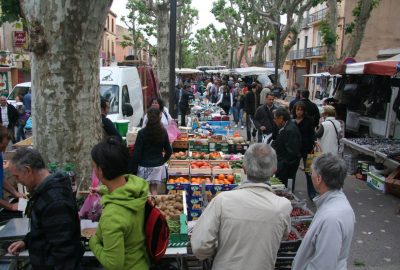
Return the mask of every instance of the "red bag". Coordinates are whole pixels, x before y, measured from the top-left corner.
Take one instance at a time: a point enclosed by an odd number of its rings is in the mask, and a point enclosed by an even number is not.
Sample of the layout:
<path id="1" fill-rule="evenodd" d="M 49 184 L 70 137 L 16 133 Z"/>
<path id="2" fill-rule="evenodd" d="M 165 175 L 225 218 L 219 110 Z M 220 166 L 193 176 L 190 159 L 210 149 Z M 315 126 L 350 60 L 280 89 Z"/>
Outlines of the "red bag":
<path id="1" fill-rule="evenodd" d="M 150 198 L 146 203 L 145 208 L 145 224 L 144 222 L 145 230 L 145 239 L 147 251 L 148 255 L 152 262 L 158 262 L 164 255 L 168 246 L 169 240 L 169 228 L 166 220 L 159 209 L 155 208 Z"/>

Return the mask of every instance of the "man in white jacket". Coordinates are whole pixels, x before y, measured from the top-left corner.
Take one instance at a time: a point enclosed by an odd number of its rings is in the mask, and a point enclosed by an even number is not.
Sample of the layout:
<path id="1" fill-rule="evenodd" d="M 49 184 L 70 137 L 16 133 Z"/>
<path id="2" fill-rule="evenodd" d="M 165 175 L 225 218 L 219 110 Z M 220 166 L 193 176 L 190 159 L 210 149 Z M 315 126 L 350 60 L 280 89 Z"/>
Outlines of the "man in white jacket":
<path id="1" fill-rule="evenodd" d="M 285 198 L 276 196 L 271 190 L 269 179 L 276 170 L 277 162 L 275 151 L 269 145 L 258 143 L 250 146 L 245 155 L 243 164 L 248 180 L 244 182 L 235 190 L 223 192 L 216 196 L 207 207 L 195 225 L 191 239 L 192 250 L 196 257 L 202 260 L 209 258 L 214 258 L 212 270 L 269 269 L 274 269 L 275 261 L 281 240 L 290 232 L 290 215 L 292 208 L 290 201 Z"/>
<path id="2" fill-rule="evenodd" d="M 347 260 L 349 253 L 354 230 L 355 218 L 354 212 L 351 206 L 342 190 L 343 184 L 347 174 L 347 169 L 344 160 L 330 153 L 328 153 L 316 158 L 313 162 L 312 167 L 312 181 L 315 188 L 319 195 L 313 199 L 317 207 L 317 211 L 309 228 L 296 254 L 292 267 L 293 270 L 347 270 Z"/>

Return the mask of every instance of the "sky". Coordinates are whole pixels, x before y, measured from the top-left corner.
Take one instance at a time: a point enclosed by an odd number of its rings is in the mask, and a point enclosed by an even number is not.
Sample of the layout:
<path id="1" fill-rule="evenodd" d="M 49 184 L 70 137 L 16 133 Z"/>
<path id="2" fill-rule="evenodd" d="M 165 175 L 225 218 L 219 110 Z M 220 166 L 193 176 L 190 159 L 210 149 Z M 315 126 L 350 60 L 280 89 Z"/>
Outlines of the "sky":
<path id="1" fill-rule="evenodd" d="M 194 32 L 199 29 L 204 28 L 211 23 L 215 25 L 219 29 L 223 27 L 223 25 L 215 20 L 214 16 L 211 12 L 212 4 L 215 0 L 192 0 L 192 7 L 197 9 L 199 12 L 199 19 L 197 24 L 192 27 Z M 117 24 L 125 26 L 120 20 L 121 16 L 127 15 L 126 6 L 127 0 L 114 0 L 110 10 L 117 14 Z"/>

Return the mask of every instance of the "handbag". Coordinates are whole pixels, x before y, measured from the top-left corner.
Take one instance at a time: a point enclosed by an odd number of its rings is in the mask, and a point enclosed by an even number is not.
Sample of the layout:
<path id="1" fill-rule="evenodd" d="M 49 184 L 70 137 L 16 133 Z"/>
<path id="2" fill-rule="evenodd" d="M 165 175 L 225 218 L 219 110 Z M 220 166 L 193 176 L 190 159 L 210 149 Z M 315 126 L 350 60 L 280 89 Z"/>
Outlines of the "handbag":
<path id="1" fill-rule="evenodd" d="M 322 154 L 322 151 L 320 146 L 318 142 L 317 141 L 314 145 L 313 149 L 307 156 L 306 162 L 304 170 L 307 173 L 311 173 L 311 167 L 314 159 Z"/>
<path id="2" fill-rule="evenodd" d="M 29 130 L 30 129 L 32 129 L 32 120 L 31 115 L 27 120 L 25 126 L 25 128 Z"/>

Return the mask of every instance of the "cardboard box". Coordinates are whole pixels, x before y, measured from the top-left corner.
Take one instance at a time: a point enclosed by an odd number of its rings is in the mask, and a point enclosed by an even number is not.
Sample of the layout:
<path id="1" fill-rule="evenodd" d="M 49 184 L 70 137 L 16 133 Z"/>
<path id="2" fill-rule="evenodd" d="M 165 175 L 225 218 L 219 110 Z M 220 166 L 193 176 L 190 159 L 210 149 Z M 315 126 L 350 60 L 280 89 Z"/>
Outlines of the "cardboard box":
<path id="1" fill-rule="evenodd" d="M 368 172 L 367 175 L 367 184 L 374 189 L 382 192 L 385 193 L 385 177 L 376 173 Z"/>
<path id="2" fill-rule="evenodd" d="M 387 193 L 400 197 L 400 167 L 399 167 L 391 173 L 386 179 L 385 185 L 385 189 L 386 193 Z"/>

